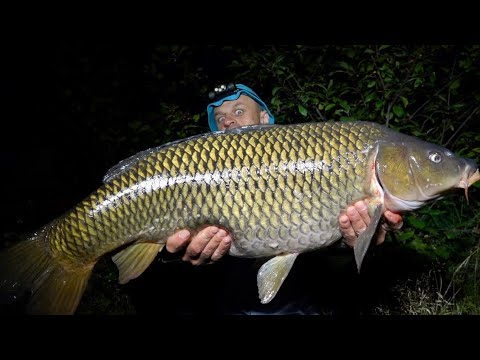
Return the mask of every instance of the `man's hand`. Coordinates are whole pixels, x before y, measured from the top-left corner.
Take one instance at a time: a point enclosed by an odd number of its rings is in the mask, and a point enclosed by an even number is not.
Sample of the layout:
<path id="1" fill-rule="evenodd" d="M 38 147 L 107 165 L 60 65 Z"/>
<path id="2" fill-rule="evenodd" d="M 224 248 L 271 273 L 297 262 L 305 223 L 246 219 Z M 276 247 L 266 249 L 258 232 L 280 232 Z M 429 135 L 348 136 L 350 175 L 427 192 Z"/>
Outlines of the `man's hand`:
<path id="1" fill-rule="evenodd" d="M 168 238 L 166 244 L 166 249 L 171 253 L 175 253 L 181 250 L 185 249 L 185 252 L 182 258 L 183 261 L 188 261 L 195 266 L 217 261 L 228 252 L 232 241 L 232 236 L 227 231 L 216 226 L 209 226 L 204 228 L 197 233 L 193 235 L 187 230 L 185 229 L 178 231 Z"/>
<path id="2" fill-rule="evenodd" d="M 232 240 L 232 235 L 227 231 L 216 226 L 207 226 L 197 233 L 193 235 L 186 229 L 178 231 L 168 238 L 166 244 L 166 248 L 171 254 L 186 249 L 182 259 L 196 265 L 201 265 L 217 261 L 227 253 L 230 247 Z M 362 201 L 358 201 L 354 205 L 348 207 L 346 213 L 339 217 L 340 230 L 342 234 L 344 243 L 352 247 L 355 245 L 358 235 L 366 229 L 370 223 L 370 218 L 366 204 Z M 382 243 L 385 239 L 387 231 L 401 228 L 403 224 L 402 216 L 388 211 L 385 211 L 381 226 L 378 232 L 376 241 L 377 245 Z"/>
<path id="3" fill-rule="evenodd" d="M 353 206 L 349 206 L 345 214 L 342 214 L 339 218 L 340 230 L 342 234 L 344 242 L 351 247 L 355 245 L 358 235 L 366 229 L 370 223 L 370 215 L 369 217 L 367 206 L 364 201 L 358 201 Z M 386 210 L 379 230 L 377 234 L 376 244 L 378 245 L 384 242 L 387 231 L 399 229 L 403 226 L 403 220 L 401 216 L 390 211 Z"/>

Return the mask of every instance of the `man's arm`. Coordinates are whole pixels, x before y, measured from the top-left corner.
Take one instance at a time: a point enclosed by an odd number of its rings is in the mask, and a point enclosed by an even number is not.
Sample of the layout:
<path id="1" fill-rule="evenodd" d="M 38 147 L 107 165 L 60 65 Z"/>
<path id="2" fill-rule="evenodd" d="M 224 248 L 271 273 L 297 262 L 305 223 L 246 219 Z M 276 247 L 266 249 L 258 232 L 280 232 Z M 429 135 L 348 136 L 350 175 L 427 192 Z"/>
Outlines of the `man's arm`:
<path id="1" fill-rule="evenodd" d="M 186 249 L 182 260 L 191 262 L 194 265 L 199 265 L 211 262 L 217 261 L 227 253 L 230 247 L 232 240 L 232 235 L 223 229 L 215 226 L 209 226 L 204 228 L 195 234 L 190 234 L 189 230 L 182 230 L 178 231 L 168 238 L 166 244 L 167 251 L 174 253 Z M 349 207 L 348 206 L 346 213 L 339 217 L 340 230 L 342 234 L 344 243 L 352 247 L 354 246 L 358 235 L 365 230 L 370 223 L 370 218 L 366 204 L 362 200 Z M 376 241 L 377 245 L 382 243 L 385 239 L 387 231 L 401 228 L 403 224 L 402 217 L 387 210 L 384 214 L 384 221 L 379 229 Z"/>

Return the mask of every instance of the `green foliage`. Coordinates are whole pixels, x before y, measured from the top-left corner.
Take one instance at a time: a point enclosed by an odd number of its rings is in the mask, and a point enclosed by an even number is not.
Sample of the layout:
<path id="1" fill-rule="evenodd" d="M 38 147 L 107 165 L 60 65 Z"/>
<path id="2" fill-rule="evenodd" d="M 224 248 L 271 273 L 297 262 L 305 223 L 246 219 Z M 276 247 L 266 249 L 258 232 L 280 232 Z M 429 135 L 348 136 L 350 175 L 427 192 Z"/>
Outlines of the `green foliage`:
<path id="1" fill-rule="evenodd" d="M 162 46 L 152 49 L 152 56 L 144 62 L 144 71 L 147 93 L 152 99 L 148 110 L 133 115 L 125 126 L 106 126 L 99 136 L 113 159 L 118 160 L 140 150 L 184 137 L 209 131 L 205 109 L 208 100 L 207 93 L 218 83 L 239 82 L 252 87 L 266 102 L 274 114 L 278 123 L 285 124 L 302 122 L 335 120 L 342 121 L 365 120 L 383 124 L 405 133 L 448 147 L 459 155 L 471 158 L 480 163 L 480 137 L 478 127 L 480 112 L 480 46 L 432 45 L 428 46 L 394 45 L 319 46 L 313 45 L 182 46 Z M 405 216 L 405 226 L 395 236 L 387 239 L 430 256 L 434 262 L 453 268 L 478 241 L 480 185 L 476 184 L 470 191 L 470 204 L 456 194 Z"/>
<path id="2" fill-rule="evenodd" d="M 478 189 L 473 189 L 470 195 L 473 199 L 471 204 L 467 204 L 466 200 L 461 197 L 459 201 L 459 194 L 452 194 L 412 213 L 404 214 L 405 225 L 396 237 L 401 244 L 414 249 L 431 257 L 433 261 L 441 263 L 447 260 L 454 263 L 460 261 L 476 243 L 477 239 L 473 230 L 480 221 L 480 214 L 478 210 L 479 205 L 475 195 L 478 195 Z"/>
<path id="3" fill-rule="evenodd" d="M 240 49 L 234 66 L 240 74 L 237 80 L 255 70 L 257 76 L 253 83 L 253 87 L 265 88 L 263 82 L 273 83 L 270 103 L 278 123 L 291 123 L 310 121 L 338 120 L 342 121 L 363 120 L 378 122 L 431 142 L 447 146 L 462 156 L 469 157 L 479 162 L 479 151 L 480 137 L 473 127 L 478 122 L 480 105 L 478 100 L 480 51 L 479 46 L 430 46 L 366 45 L 346 47 L 336 46 L 272 46 L 253 53 Z M 406 216 L 404 229 L 397 235 L 401 243 L 432 256 L 435 261 L 458 260 L 473 244 L 476 238 L 470 230 L 478 223 L 478 188 L 471 188 L 470 193 L 471 202 L 469 206 L 457 194 Z"/>

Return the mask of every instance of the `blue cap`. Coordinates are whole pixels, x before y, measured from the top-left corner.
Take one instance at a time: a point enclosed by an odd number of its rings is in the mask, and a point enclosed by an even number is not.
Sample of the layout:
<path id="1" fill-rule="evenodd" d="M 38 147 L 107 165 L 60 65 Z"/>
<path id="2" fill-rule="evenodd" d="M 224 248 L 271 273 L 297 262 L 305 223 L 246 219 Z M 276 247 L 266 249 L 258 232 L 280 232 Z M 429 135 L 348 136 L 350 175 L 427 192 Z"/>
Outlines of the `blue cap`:
<path id="1" fill-rule="evenodd" d="M 209 104 L 207 107 L 208 120 L 209 126 L 212 131 L 217 131 L 218 129 L 215 119 L 214 114 L 214 108 L 222 105 L 224 101 L 231 101 L 237 99 L 243 94 L 251 98 L 257 102 L 261 107 L 264 110 L 269 114 L 269 124 L 274 124 L 275 120 L 274 117 L 270 111 L 267 106 L 260 98 L 252 89 L 242 84 L 235 84 L 236 88 L 235 92 L 233 94 L 229 93 L 223 98 L 214 102 Z"/>

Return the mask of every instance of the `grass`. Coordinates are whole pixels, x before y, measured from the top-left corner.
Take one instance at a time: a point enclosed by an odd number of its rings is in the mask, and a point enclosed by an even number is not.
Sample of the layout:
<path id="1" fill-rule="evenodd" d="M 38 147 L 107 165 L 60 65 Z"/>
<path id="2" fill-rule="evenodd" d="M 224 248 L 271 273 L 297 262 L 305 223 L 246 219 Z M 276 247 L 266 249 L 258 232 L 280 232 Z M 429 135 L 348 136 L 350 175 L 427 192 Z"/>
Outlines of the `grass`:
<path id="1" fill-rule="evenodd" d="M 392 290 L 397 298 L 397 304 L 393 305 L 382 305 L 376 308 L 375 313 L 383 315 L 480 315 L 480 241 L 470 252 L 466 258 L 459 264 L 453 267 L 445 272 L 440 270 L 433 269 L 421 275 L 413 280 L 409 280 L 396 286 Z"/>

